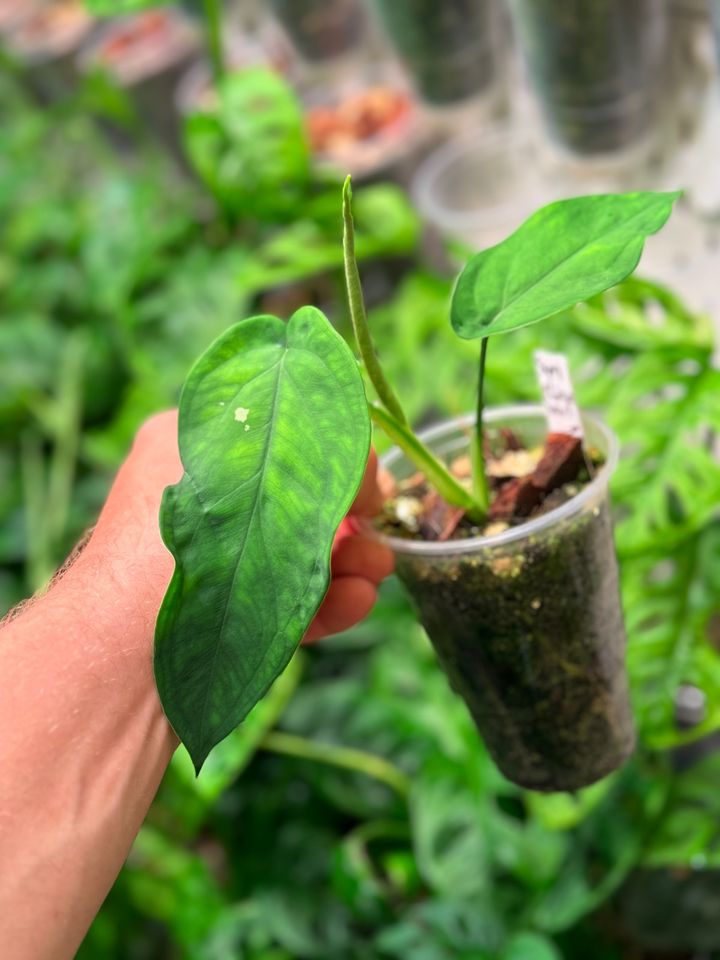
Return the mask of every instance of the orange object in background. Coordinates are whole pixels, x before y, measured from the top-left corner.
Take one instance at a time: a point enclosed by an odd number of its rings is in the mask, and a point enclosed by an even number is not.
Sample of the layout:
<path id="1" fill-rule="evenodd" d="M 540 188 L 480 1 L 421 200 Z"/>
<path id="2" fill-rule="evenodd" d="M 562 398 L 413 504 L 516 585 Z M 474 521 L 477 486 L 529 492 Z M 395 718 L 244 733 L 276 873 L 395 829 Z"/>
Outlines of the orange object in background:
<path id="1" fill-rule="evenodd" d="M 411 98 L 403 91 L 384 86 L 375 86 L 353 94 L 335 105 L 324 105 L 311 108 L 307 116 L 308 131 L 313 151 L 320 153 L 331 152 L 339 147 L 345 148 L 359 141 L 364 141 L 393 130 L 411 115 L 413 107 Z"/>

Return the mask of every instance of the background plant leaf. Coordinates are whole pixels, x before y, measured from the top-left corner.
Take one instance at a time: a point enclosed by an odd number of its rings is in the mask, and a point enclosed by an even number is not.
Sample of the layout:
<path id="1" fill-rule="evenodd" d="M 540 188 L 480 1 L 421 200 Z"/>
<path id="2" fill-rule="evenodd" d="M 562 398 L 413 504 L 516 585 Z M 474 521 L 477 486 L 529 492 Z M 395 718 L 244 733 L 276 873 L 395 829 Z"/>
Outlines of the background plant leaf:
<path id="1" fill-rule="evenodd" d="M 133 13 L 155 7 L 169 5 L 173 0 L 84 0 L 84 4 L 88 11 L 96 16 L 107 17 Z"/>
<path id="2" fill-rule="evenodd" d="M 180 451 L 186 472 L 179 484 L 166 490 L 161 513 L 162 536 L 176 559 L 176 569 L 159 615 L 156 630 L 155 674 L 164 709 L 199 770 L 210 749 L 243 719 L 287 663 L 309 625 L 328 587 L 331 541 L 359 486 L 369 450 L 370 430 L 362 379 L 351 351 L 319 311 L 310 307 L 297 311 L 287 324 L 272 316 L 258 316 L 238 324 L 212 346 L 191 371 L 182 394 L 179 419 Z"/>
<path id="3" fill-rule="evenodd" d="M 625 564 L 623 574 L 623 595 L 629 639 L 628 664 L 633 685 L 635 708 L 641 733 L 646 745 L 656 749 L 667 749 L 686 739 L 695 739 L 720 728 L 720 657 L 710 635 L 717 630 L 717 619 L 720 612 L 720 524 L 716 522 L 683 543 L 681 549 L 652 552 Z M 706 715 L 702 723 L 683 734 L 674 724 L 674 701 L 677 688 L 682 683 L 696 684 L 704 691 L 707 699 Z"/>
<path id="4" fill-rule="evenodd" d="M 310 151 L 306 136 L 302 109 L 291 88 L 272 70 L 253 68 L 227 75 L 220 84 L 217 108 L 189 115 L 185 127 L 185 141 L 189 157 L 196 171 L 214 195 L 222 208 L 231 216 L 242 214 L 252 217 L 289 220 L 296 214 L 310 181 Z"/>
<path id="5" fill-rule="evenodd" d="M 514 936 L 502 952 L 501 960 L 561 960 L 561 956 L 555 945 L 545 937 L 534 933 L 521 933 Z"/>
<path id="6" fill-rule="evenodd" d="M 660 229 L 669 217 L 678 193 L 599 194 L 558 201 L 539 210 L 505 241 L 472 257 L 460 275 L 452 298 L 451 319 L 456 333 L 466 339 L 496 335 L 539 321 L 614 286 L 628 276 L 637 266 L 646 238 Z"/>

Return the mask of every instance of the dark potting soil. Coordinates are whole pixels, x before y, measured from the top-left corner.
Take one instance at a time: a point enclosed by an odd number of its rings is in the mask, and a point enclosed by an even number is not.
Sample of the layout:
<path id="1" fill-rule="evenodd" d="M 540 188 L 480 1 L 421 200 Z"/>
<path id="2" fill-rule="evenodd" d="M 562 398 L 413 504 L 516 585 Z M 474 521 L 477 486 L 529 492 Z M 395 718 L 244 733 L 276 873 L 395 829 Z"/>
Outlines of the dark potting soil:
<path id="1" fill-rule="evenodd" d="M 619 766 L 634 748 L 634 733 L 624 665 L 625 641 L 609 512 L 605 505 L 565 522 L 553 533 L 542 533 L 505 552 L 491 549 L 440 558 L 398 554 L 395 568 L 415 601 L 421 620 L 456 691 L 463 697 L 500 769 L 513 781 L 536 790 L 574 790 L 596 781 Z"/>
<path id="2" fill-rule="evenodd" d="M 379 524 L 384 533 L 403 538 L 439 541 L 492 535 L 526 522 L 563 504 L 579 493 L 590 481 L 603 462 L 602 456 L 592 447 L 584 448 L 579 439 L 561 434 L 549 434 L 544 446 L 526 449 L 512 430 L 504 429 L 491 441 L 486 438 L 485 453 L 491 498 L 487 518 L 479 523 L 468 518 L 461 509 L 452 507 L 430 488 L 424 476 L 418 473 L 397 484 L 392 497 L 387 502 Z M 471 484 L 471 465 L 469 456 L 460 456 L 449 465 L 453 474 L 469 488 Z"/>
<path id="3" fill-rule="evenodd" d="M 421 96 L 431 104 L 445 104 L 469 98 L 482 92 L 492 81 L 495 70 L 492 48 L 492 0 L 445 0 L 441 4 L 434 0 L 375 0 L 375 6 L 388 36 L 408 69 Z"/>
<path id="4" fill-rule="evenodd" d="M 558 141 L 579 153 L 599 153 L 612 151 L 636 141 L 647 127 L 654 84 L 652 73 L 657 57 L 656 48 L 663 31 L 658 19 L 666 14 L 656 0 L 594 0 L 590 3 L 579 0 L 513 0 L 512 9 L 534 89 L 538 95 L 548 125 Z"/>
<path id="5" fill-rule="evenodd" d="M 621 608 L 611 520 L 605 498 L 547 528 L 503 546 L 475 548 L 466 553 L 425 554 L 397 551 L 395 569 L 414 600 L 421 621 L 456 692 L 463 698 L 501 771 L 511 780 L 527 788 L 546 791 L 575 790 L 596 781 L 618 767 L 634 749 L 634 732 L 624 661 L 626 640 Z M 542 511 L 553 498 L 583 487 L 583 465 L 575 479 L 558 485 L 534 510 Z M 453 542 L 469 535 L 460 522 L 452 536 Z M 528 518 L 514 517 L 511 524 L 526 522 Z M 414 540 L 424 539 L 419 526 Z M 385 520 L 385 532 L 394 531 Z"/>

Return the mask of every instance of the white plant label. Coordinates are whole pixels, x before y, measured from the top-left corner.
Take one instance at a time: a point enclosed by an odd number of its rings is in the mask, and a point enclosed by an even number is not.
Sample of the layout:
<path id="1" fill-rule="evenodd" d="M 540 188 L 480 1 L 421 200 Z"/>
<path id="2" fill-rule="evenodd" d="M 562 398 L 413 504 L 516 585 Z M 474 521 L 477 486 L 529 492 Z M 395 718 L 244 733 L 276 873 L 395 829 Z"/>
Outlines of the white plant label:
<path id="1" fill-rule="evenodd" d="M 579 409 L 576 402 L 567 359 L 565 355 L 537 349 L 534 355 L 537 376 L 541 389 L 550 433 L 560 433 L 582 438 L 584 433 Z"/>

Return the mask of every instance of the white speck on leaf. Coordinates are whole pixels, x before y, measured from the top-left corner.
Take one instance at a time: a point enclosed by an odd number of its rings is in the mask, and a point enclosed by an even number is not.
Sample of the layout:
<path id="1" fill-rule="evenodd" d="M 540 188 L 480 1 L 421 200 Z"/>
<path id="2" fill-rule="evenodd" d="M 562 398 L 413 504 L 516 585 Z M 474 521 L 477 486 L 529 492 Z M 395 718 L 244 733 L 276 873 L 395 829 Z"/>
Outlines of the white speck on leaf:
<path id="1" fill-rule="evenodd" d="M 248 408 L 240 407 L 236 407 L 234 415 L 235 420 L 242 423 L 246 422 L 250 411 Z"/>
<path id="2" fill-rule="evenodd" d="M 244 431 L 245 429 L 245 433 L 246 432 L 250 430 L 250 426 L 249 424 L 245 424 Z"/>

